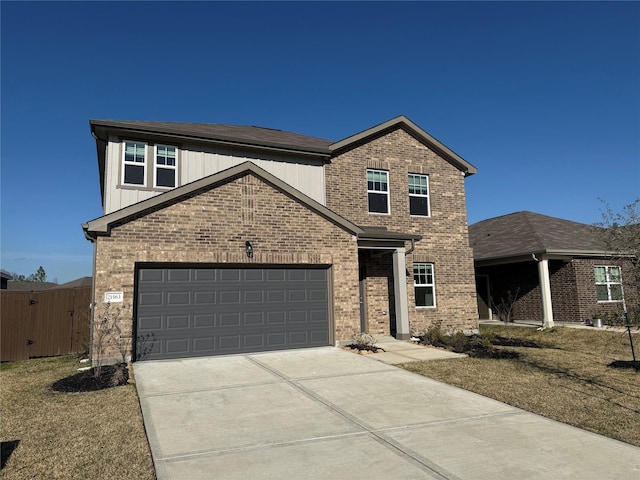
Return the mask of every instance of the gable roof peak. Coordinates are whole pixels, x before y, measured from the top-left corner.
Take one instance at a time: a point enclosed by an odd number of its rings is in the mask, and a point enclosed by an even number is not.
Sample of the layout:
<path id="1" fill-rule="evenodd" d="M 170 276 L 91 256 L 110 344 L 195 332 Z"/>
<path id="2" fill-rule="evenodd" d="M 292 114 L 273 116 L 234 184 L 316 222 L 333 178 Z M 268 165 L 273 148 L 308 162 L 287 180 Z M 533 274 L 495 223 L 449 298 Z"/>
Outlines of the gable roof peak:
<path id="1" fill-rule="evenodd" d="M 329 146 L 330 151 L 335 155 L 349 149 L 354 148 L 367 142 L 371 139 L 396 129 L 401 128 L 417 140 L 425 145 L 461 171 L 467 176 L 477 173 L 477 168 L 413 122 L 409 118 L 404 115 L 400 115 L 387 121 L 339 141 L 334 143 Z"/>

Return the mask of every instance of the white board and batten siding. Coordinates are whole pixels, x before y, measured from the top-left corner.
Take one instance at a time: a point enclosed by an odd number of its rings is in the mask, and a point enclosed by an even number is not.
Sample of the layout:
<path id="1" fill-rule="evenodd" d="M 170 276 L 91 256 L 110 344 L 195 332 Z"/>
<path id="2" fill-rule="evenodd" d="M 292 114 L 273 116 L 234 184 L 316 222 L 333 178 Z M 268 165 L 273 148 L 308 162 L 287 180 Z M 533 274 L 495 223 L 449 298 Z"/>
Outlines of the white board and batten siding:
<path id="1" fill-rule="evenodd" d="M 321 160 L 302 157 L 297 159 L 291 156 L 249 152 L 244 155 L 241 151 L 221 148 L 217 149 L 204 150 L 200 147 L 184 146 L 178 152 L 178 186 L 186 184 L 227 169 L 245 162 L 250 161 L 320 203 L 325 205 L 325 186 L 323 164 Z M 137 188 L 130 186 L 122 186 L 122 151 L 120 141 L 112 139 L 109 143 L 106 159 L 104 213 L 108 214 L 112 212 L 163 193 L 167 189 L 154 189 L 146 187 Z M 147 150 L 147 168 L 153 168 L 152 149 Z"/>

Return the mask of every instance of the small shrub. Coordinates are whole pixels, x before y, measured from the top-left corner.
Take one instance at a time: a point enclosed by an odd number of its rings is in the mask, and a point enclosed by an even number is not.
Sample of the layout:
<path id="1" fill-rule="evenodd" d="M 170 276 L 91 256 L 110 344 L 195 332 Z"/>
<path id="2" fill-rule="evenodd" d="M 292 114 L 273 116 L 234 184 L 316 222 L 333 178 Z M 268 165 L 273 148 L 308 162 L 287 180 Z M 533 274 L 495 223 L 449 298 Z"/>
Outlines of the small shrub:
<path id="1" fill-rule="evenodd" d="M 471 337 L 467 336 L 462 332 L 456 332 L 456 333 L 448 337 L 447 342 L 448 340 L 448 345 L 454 352 L 459 353 L 463 353 L 467 350 L 469 342 Z"/>
<path id="2" fill-rule="evenodd" d="M 370 351 L 376 353 L 380 351 L 385 351 L 381 348 L 375 346 L 376 338 L 372 335 L 364 333 L 356 333 L 352 338 L 351 343 L 347 346 L 352 349 L 356 349 L 360 351 Z"/>
<path id="3" fill-rule="evenodd" d="M 420 343 L 423 343 L 438 347 L 447 347 L 448 345 L 446 336 L 442 330 L 439 325 L 434 325 L 429 328 L 424 334 L 418 336 L 420 339 Z"/>
<path id="4" fill-rule="evenodd" d="M 365 333 L 356 333 L 352 338 L 352 344 L 357 346 L 366 347 L 373 347 L 376 342 L 376 338 L 372 335 Z"/>

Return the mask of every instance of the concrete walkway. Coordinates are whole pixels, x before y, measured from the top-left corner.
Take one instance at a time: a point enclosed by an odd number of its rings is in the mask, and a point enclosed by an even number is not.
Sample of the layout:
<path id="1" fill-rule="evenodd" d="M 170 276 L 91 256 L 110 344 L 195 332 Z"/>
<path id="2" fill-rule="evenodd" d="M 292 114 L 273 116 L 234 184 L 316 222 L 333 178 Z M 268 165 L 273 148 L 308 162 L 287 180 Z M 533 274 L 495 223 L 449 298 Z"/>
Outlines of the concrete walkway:
<path id="1" fill-rule="evenodd" d="M 134 363 L 134 370 L 146 429 L 159 479 L 327 479 L 342 478 L 395 479 L 572 479 L 600 479 L 636 480 L 640 479 L 640 449 L 519 410 L 507 405 L 338 348 L 328 347 L 254 354 Z"/>

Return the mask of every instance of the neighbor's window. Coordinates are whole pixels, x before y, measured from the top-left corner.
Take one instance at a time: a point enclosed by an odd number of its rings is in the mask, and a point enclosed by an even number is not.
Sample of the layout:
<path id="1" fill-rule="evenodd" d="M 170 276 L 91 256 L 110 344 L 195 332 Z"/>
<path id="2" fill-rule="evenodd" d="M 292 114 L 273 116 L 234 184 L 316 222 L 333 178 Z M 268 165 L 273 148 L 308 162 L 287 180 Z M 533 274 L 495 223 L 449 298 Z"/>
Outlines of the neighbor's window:
<path id="1" fill-rule="evenodd" d="M 368 211 L 371 213 L 389 213 L 389 188 L 388 173 L 387 171 L 367 169 L 367 181 L 368 203 Z"/>
<path id="2" fill-rule="evenodd" d="M 429 216 L 428 176 L 424 175 L 414 174 L 409 174 L 408 177 L 409 201 L 410 207 L 410 215 L 417 216 Z"/>
<path id="3" fill-rule="evenodd" d="M 155 150 L 155 187 L 175 187 L 177 183 L 177 148 L 172 146 L 162 145 L 156 145 Z"/>
<path id="4" fill-rule="evenodd" d="M 610 301 L 623 301 L 623 296 L 622 283 L 620 267 L 616 266 L 595 266 L 594 268 L 596 287 L 597 301 L 601 302 Z"/>
<path id="5" fill-rule="evenodd" d="M 416 307 L 435 307 L 434 267 L 432 263 L 413 263 L 414 282 L 415 300 Z"/>
<path id="6" fill-rule="evenodd" d="M 125 142 L 124 148 L 123 183 L 131 185 L 145 185 L 146 144 L 139 142 Z"/>

